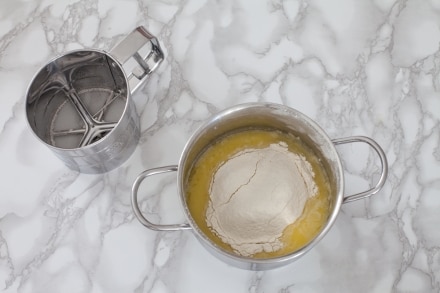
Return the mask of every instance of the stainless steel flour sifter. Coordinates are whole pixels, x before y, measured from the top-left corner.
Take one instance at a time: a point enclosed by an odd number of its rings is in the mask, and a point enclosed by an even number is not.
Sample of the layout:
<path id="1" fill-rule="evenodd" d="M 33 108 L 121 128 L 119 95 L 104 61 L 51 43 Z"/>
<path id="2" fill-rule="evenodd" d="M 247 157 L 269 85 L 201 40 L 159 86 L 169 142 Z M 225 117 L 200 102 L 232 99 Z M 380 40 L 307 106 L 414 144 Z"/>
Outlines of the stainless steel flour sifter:
<path id="1" fill-rule="evenodd" d="M 131 96 L 163 60 L 164 56 L 157 39 L 143 27 L 138 27 L 109 52 L 91 49 L 71 51 L 55 58 L 40 69 L 31 82 L 26 95 L 26 112 L 29 125 L 38 138 L 60 157 L 68 167 L 86 173 L 101 173 L 114 169 L 125 161 L 133 152 L 138 142 L 140 134 L 139 119 Z"/>

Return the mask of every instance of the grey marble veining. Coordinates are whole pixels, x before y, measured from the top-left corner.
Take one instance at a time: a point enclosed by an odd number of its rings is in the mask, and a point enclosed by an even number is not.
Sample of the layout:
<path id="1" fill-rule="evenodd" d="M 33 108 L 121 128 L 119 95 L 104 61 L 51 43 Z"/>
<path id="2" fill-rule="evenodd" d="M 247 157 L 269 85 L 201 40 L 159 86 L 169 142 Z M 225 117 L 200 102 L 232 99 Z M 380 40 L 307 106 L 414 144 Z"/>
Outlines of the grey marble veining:
<path id="1" fill-rule="evenodd" d="M 348 0 L 322 1 L 201 1 L 93 1 L 7 1 L 0 2 L 0 187 L 0 287 L 3 292 L 263 292 L 440 292 L 440 37 L 440 2 L 415 0 L 360 1 Z M 200 245 L 191 232 L 155 232 L 147 230 L 133 216 L 129 195 L 133 179 L 144 169 L 177 163 L 185 142 L 201 123 L 216 112 L 240 102 L 268 101 L 288 105 L 316 120 L 331 138 L 359 135 L 371 136 L 385 149 L 389 164 L 389 177 L 383 189 L 371 198 L 344 205 L 335 224 L 323 240 L 300 260 L 279 269 L 255 273 L 233 268 L 216 259 Z M 26 122 L 23 103 L 26 88 L 36 71 L 51 58 L 69 50 L 88 47 L 108 50 L 138 25 L 143 25 L 158 37 L 165 54 L 165 61 L 134 97 L 141 119 L 141 140 L 134 154 L 119 168 L 103 175 L 85 175 L 70 170 L 33 136 Z M 151 179 L 143 189 L 142 206 L 156 222 L 173 223 L 185 221 L 178 200 L 175 174 Z M 366 190 L 379 176 L 376 155 L 362 144 L 338 147 L 346 172 L 346 194 Z"/>

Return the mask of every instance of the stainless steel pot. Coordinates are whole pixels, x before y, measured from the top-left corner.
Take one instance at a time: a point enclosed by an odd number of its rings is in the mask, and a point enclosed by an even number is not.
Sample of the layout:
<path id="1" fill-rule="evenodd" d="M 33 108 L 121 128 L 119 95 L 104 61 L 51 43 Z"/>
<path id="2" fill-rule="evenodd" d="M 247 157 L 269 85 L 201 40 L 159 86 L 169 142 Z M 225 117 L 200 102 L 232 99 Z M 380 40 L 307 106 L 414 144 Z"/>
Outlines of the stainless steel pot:
<path id="1" fill-rule="evenodd" d="M 312 120 L 303 114 L 293 109 L 283 105 L 268 103 L 249 103 L 235 106 L 219 113 L 202 125 L 191 137 L 187 143 L 180 158 L 179 166 L 167 166 L 144 171 L 135 180 L 132 189 L 132 207 L 137 218 L 147 228 L 158 231 L 182 230 L 191 229 L 202 244 L 214 255 L 227 263 L 241 268 L 255 270 L 262 270 L 274 268 L 287 264 L 297 259 L 308 251 L 322 239 L 332 226 L 341 208 L 341 204 L 365 198 L 377 193 L 384 185 L 387 175 L 388 169 L 386 157 L 382 149 L 375 141 L 368 137 L 358 136 L 336 139 L 330 139 L 324 131 Z M 303 247 L 285 256 L 267 259 L 256 259 L 237 255 L 221 248 L 210 240 L 199 228 L 193 218 L 188 208 L 185 187 L 190 171 L 194 163 L 207 146 L 218 138 L 230 132 L 250 128 L 270 128 L 279 130 L 299 136 L 320 158 L 328 174 L 331 187 L 330 214 L 326 223 L 316 237 Z M 177 170 L 177 182 L 181 201 L 188 223 L 172 225 L 153 224 L 143 215 L 139 207 L 138 198 L 138 190 L 141 183 L 146 177 Z M 381 174 L 377 183 L 367 191 L 347 196 L 344 195 L 344 174 L 340 158 L 335 148 L 335 145 L 362 142 L 372 147 L 378 155 L 381 165 Z"/>

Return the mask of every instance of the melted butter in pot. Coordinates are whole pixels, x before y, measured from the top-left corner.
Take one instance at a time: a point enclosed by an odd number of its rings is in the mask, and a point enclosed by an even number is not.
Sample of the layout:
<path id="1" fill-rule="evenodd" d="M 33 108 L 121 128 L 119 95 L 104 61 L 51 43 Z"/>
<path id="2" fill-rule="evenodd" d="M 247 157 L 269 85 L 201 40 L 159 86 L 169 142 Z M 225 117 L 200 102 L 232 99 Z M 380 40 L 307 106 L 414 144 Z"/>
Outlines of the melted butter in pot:
<path id="1" fill-rule="evenodd" d="M 246 130 L 225 136 L 212 144 L 200 155 L 190 172 L 186 190 L 188 207 L 194 220 L 203 233 L 219 246 L 229 251 L 237 254 L 255 258 L 272 258 L 282 256 L 294 252 L 308 243 L 316 236 L 325 224 L 329 215 L 329 189 L 328 178 L 325 170 L 316 156 L 299 138 L 279 131 L 267 130 Z M 302 215 L 294 217 L 294 221 L 285 225 L 277 238 L 265 243 L 245 243 L 249 249 L 242 251 L 233 239 L 227 239 L 224 234 L 213 228 L 224 225 L 229 223 L 212 223 L 212 188 L 213 180 L 220 167 L 239 154 L 251 150 L 264 150 L 274 145 L 281 145 L 287 147 L 288 151 L 287 155 L 294 155 L 305 159 L 313 175 L 314 194 L 307 197 L 304 207 L 301 206 Z M 264 233 L 267 224 L 264 220 L 265 214 L 261 213 L 262 222 L 258 223 L 259 215 L 251 205 L 253 200 L 249 200 L 248 207 L 243 210 L 244 217 L 250 211 L 249 217 L 254 219 L 253 237 L 258 240 L 258 235 L 254 235 L 260 230 Z M 250 227 L 236 227 L 245 231 Z M 219 222 L 219 217 L 214 219 Z M 257 229 L 259 224 L 262 229 Z M 262 239 L 267 235 L 261 235 Z M 251 247 L 255 247 L 254 253 Z M 241 224 L 237 221 L 236 226 Z M 256 171 L 252 168 L 251 172 Z M 238 240 L 247 242 L 242 239 Z M 239 216 L 235 214 L 231 216 Z"/>

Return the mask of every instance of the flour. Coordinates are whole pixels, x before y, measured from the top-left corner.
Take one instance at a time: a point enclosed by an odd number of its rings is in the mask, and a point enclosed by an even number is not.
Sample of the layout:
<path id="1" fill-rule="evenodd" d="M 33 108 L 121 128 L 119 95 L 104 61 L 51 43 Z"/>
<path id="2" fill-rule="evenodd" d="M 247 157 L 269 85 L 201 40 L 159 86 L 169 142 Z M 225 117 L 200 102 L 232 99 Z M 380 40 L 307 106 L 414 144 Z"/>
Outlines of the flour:
<path id="1" fill-rule="evenodd" d="M 236 154 L 218 168 L 210 184 L 210 199 L 206 214 L 207 225 L 226 243 L 230 245 L 239 255 L 250 256 L 259 252 L 273 252 L 282 248 L 283 244 L 280 238 L 285 228 L 296 221 L 301 215 L 308 198 L 316 195 L 317 189 L 314 179 L 314 174 L 310 164 L 303 156 L 290 152 L 285 143 L 278 143 L 262 149 L 246 149 Z"/>

